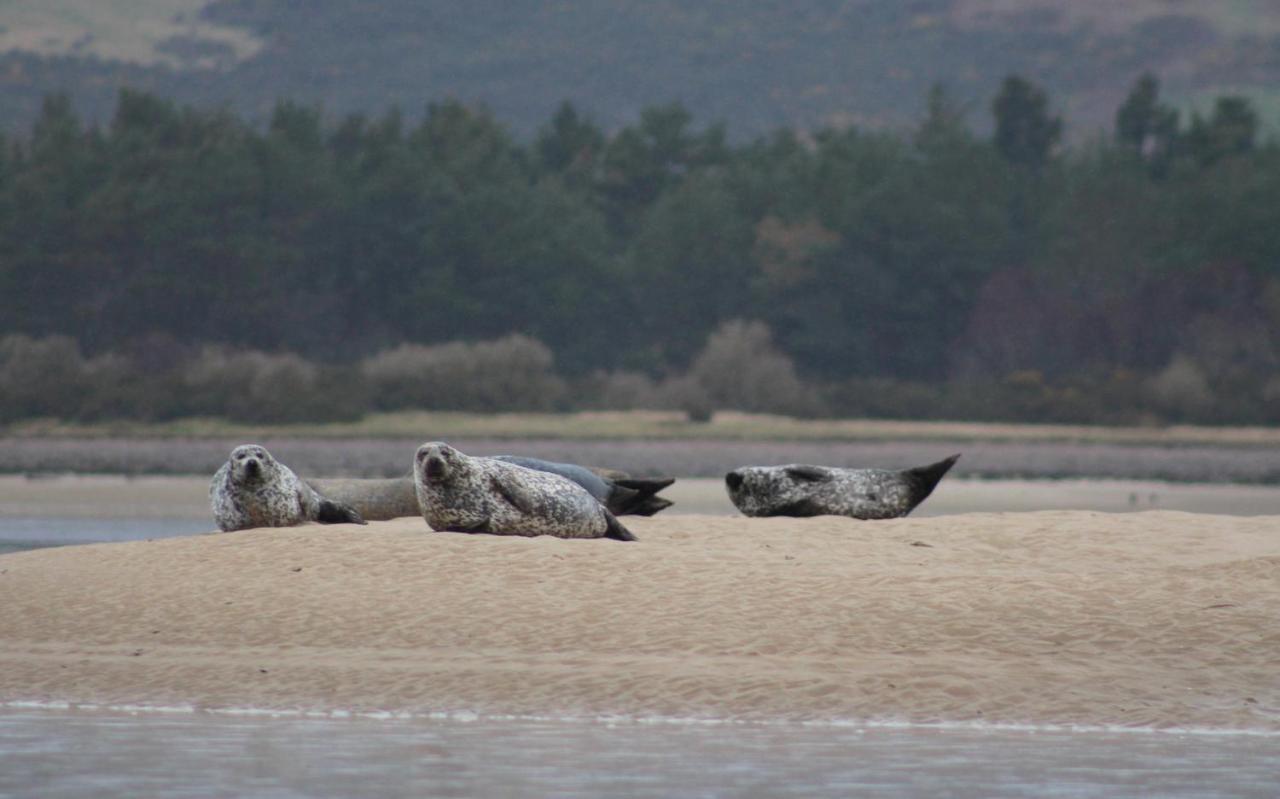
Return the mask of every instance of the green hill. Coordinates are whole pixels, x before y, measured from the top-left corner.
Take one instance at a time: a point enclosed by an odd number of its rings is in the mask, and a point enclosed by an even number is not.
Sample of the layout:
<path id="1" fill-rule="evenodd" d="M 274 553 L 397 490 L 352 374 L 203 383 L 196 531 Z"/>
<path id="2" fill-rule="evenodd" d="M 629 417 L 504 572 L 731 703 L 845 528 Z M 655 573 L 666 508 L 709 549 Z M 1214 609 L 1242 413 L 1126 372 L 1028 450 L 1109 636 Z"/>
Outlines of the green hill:
<path id="1" fill-rule="evenodd" d="M 1015 71 L 1046 87 L 1079 138 L 1110 124 L 1112 114 L 1136 76 L 1147 69 L 1160 77 L 1167 97 L 1185 107 L 1225 92 L 1247 93 L 1273 122 L 1280 95 L 1280 17 L 1269 0 L 1074 0 L 1070 5 L 1044 0 L 705 0 L 696 4 L 666 0 L 478 0 L 467 4 L 395 0 L 142 0 L 11 0 L 0 4 L 0 111 L 9 129 L 25 130 L 47 91 L 68 91 L 82 112 L 99 120 L 111 112 L 119 86 L 129 85 L 201 104 L 227 104 L 253 118 L 263 118 L 280 96 L 322 104 L 330 114 L 380 111 L 395 103 L 414 115 L 429 101 L 450 97 L 485 105 L 522 135 L 532 132 L 561 100 L 570 99 L 608 129 L 629 123 L 644 106 L 678 99 L 704 120 L 725 120 L 734 135 L 753 135 L 784 125 L 807 127 L 847 123 L 895 127 L 918 117 L 928 86 L 944 80 L 956 96 L 974 105 L 974 122 L 985 125 L 989 101 L 1002 77 Z"/>

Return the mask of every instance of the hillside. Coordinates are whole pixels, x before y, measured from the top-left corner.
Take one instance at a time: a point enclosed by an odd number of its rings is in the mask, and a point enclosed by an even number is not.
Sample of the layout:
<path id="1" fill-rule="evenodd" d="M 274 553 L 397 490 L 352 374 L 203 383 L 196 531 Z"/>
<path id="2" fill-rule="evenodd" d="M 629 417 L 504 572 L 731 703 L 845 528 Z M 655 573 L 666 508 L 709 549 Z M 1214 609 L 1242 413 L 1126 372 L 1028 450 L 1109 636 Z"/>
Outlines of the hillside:
<path id="1" fill-rule="evenodd" d="M 380 112 L 395 103 L 414 115 L 428 102 L 448 97 L 485 105 L 522 135 L 530 134 L 562 99 L 570 99 L 608 129 L 630 123 L 644 105 L 679 100 L 705 120 L 725 120 L 735 136 L 754 135 L 783 125 L 809 127 L 845 123 L 896 126 L 919 117 L 928 86 L 940 79 L 974 108 L 974 123 L 985 125 L 989 101 L 1004 75 L 1017 71 L 1045 86 L 1077 139 L 1110 124 L 1114 110 L 1138 73 L 1148 69 L 1160 77 L 1167 97 L 1182 107 L 1208 108 L 1208 98 L 1230 91 L 1249 94 L 1273 123 L 1280 96 L 1280 15 L 1267 0 L 1074 0 L 1069 7 L 1046 0 L 814 0 L 682 3 L 671 0 L 507 0 L 453 4 L 407 0 L 299 2 L 283 0 L 14 0 L 0 5 L 0 111 L 9 130 L 26 130 L 47 91 L 68 90 L 81 111 L 98 120 L 110 114 L 119 86 L 128 85 L 200 104 L 225 104 L 260 120 L 280 96 L 321 104 L 330 113 Z"/>

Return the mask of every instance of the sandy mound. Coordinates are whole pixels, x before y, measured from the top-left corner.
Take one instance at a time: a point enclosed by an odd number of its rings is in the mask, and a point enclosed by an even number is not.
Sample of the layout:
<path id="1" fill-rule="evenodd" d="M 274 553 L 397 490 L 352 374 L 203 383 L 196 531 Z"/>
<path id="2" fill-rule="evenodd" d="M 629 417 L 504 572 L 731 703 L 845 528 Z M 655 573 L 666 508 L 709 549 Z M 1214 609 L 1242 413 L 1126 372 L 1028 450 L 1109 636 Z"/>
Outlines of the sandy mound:
<path id="1" fill-rule="evenodd" d="M 806 719 L 849 718 L 1280 728 L 1280 634 L 1280 519 L 1148 513 L 1045 512 L 970 515 L 864 523 L 844 519 L 768 520 L 671 515 L 625 520 L 641 543 L 431 534 L 421 520 L 270 530 L 34 551 L 0 557 L 0 699 L 294 708 L 572 714 L 618 714 Z"/>

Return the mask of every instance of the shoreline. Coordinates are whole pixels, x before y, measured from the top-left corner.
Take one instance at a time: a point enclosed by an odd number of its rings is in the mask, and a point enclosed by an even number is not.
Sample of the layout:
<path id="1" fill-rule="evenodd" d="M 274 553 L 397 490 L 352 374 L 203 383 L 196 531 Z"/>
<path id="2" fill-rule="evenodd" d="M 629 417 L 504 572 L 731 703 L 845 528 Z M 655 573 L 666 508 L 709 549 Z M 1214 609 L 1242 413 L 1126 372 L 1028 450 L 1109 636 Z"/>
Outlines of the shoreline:
<path id="1" fill-rule="evenodd" d="M 194 705 L 115 705 L 59 700 L 14 700 L 0 701 L 0 719 L 7 713 L 60 714 L 129 717 L 191 717 L 351 722 L 389 722 L 410 724 L 440 722 L 465 724 L 506 723 L 539 723 L 647 727 L 708 727 L 904 731 L 987 734 L 1011 733 L 1157 736 L 1161 735 L 1236 738 L 1280 738 L 1280 729 L 1159 726 L 1133 726 L 1020 722 L 955 721 L 918 722 L 867 718 L 794 720 L 785 718 L 767 719 L 743 719 L 739 718 L 599 715 L 595 716 L 483 713 L 465 710 L 414 713 L 395 710 L 309 709 L 239 707 L 201 707 Z"/>
<path id="2" fill-rule="evenodd" d="M 602 466 L 641 476 L 721 477 L 729 470 L 748 464 L 813 463 L 839 467 L 907 468 L 932 463 L 956 452 L 962 455 L 948 479 L 1131 479 L 1186 483 L 1280 485 L 1280 446 L 1165 445 L 1073 442 L 1045 443 L 1011 441 L 669 440 L 600 440 L 471 438 L 446 436 L 460 450 L 472 455 L 519 454 L 554 461 Z M 408 474 L 413 450 L 428 436 L 331 439 L 293 436 L 246 436 L 238 438 L 0 438 L 0 473 L 33 475 L 80 474 L 119 474 L 135 476 L 211 475 L 224 463 L 230 450 L 248 439 L 264 445 L 300 476 L 387 478 Z"/>
<path id="3" fill-rule="evenodd" d="M 1156 510 L 1126 514 L 1048 511 L 912 518 L 867 524 L 844 519 L 762 520 L 686 514 L 635 520 L 639 544 L 427 533 L 419 520 L 265 530 L 31 551 L 0 556 L 0 599 L 11 611 L 0 619 L 0 702 L 53 702 L 128 707 L 257 708 L 260 713 L 471 714 L 481 717 L 656 718 L 831 724 L 962 724 L 1280 732 L 1280 688 L 1273 680 L 1280 640 L 1266 634 L 1280 609 L 1280 517 L 1229 517 Z"/>

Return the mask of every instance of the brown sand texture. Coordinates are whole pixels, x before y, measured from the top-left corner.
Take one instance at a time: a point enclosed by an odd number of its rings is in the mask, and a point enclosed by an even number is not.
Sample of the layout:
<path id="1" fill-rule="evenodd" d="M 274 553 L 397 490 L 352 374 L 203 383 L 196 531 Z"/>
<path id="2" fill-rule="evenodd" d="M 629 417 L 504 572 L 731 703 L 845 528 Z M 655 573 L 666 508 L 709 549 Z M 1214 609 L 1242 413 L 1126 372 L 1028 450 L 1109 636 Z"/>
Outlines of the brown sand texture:
<path id="1" fill-rule="evenodd" d="M 0 556 L 0 700 L 327 711 L 707 718 L 743 720 L 864 720 L 1280 729 L 1280 517 L 1230 517 L 1159 511 L 1125 514 L 1047 510 L 1033 513 L 980 513 L 868 523 L 839 518 L 751 519 L 676 514 L 626 519 L 639 543 L 432 533 L 420 519 L 266 530 L 30 551 Z"/>

